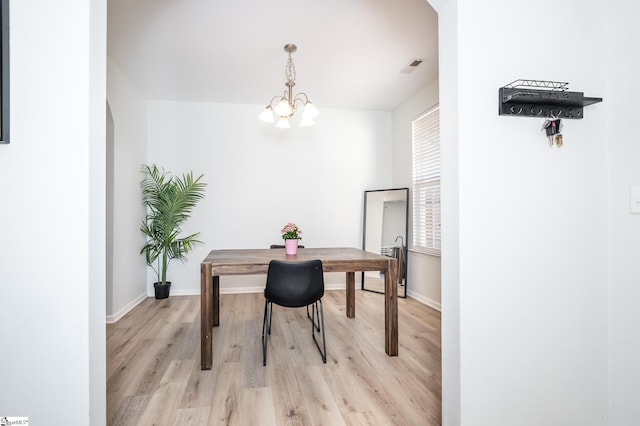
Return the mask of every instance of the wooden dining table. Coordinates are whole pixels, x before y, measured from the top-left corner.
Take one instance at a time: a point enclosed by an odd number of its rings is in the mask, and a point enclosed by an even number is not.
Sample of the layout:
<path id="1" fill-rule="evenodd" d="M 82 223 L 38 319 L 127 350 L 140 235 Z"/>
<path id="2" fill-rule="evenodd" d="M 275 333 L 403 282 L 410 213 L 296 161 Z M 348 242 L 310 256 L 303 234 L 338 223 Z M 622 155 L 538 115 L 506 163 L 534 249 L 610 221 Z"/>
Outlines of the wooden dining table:
<path id="1" fill-rule="evenodd" d="M 201 370 L 210 370 L 213 364 L 212 337 L 212 327 L 220 325 L 220 276 L 266 274 L 271 260 L 280 260 L 294 262 L 319 259 L 323 262 L 323 272 L 346 272 L 346 317 L 355 318 L 355 272 L 380 271 L 385 277 L 384 303 L 385 307 L 385 352 L 390 356 L 398 356 L 398 323 L 397 276 L 397 259 L 354 248 L 299 248 L 296 255 L 286 255 L 284 249 L 242 249 L 212 250 L 201 263 Z"/>

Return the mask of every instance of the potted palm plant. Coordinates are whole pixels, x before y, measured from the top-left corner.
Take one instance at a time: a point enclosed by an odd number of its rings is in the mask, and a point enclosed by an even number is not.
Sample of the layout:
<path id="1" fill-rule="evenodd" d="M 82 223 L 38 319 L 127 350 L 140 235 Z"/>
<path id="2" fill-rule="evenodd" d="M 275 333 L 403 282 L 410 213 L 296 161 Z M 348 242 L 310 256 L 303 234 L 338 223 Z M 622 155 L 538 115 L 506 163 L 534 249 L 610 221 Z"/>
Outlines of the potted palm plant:
<path id="1" fill-rule="evenodd" d="M 142 191 L 143 203 L 147 210 L 146 215 L 141 224 L 140 229 L 148 239 L 139 253 L 144 255 L 147 263 L 155 272 L 158 280 L 154 285 L 156 299 L 168 298 L 171 284 L 166 278 L 168 266 L 171 260 L 177 259 L 181 261 L 186 261 L 186 254 L 192 250 L 194 246 L 202 242 L 197 239 L 200 232 L 185 236 L 180 236 L 182 226 L 189 217 L 196 204 L 204 197 L 205 183 L 201 181 L 203 174 L 194 179 L 192 172 L 176 177 L 155 166 L 143 165 L 142 170 L 144 177 L 140 184 Z"/>

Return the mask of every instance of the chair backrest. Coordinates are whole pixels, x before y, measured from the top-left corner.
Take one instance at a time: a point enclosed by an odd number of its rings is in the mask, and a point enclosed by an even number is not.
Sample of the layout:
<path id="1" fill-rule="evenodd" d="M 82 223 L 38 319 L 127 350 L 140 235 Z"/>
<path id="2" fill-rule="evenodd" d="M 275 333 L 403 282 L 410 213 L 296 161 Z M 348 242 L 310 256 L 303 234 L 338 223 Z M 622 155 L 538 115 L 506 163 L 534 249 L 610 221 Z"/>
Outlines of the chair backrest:
<path id="1" fill-rule="evenodd" d="M 297 262 L 292 262 L 272 260 L 269 265 L 265 293 L 265 297 L 270 301 L 279 305 L 287 307 L 303 307 L 312 304 L 323 297 L 324 289 L 323 269 L 321 260 L 313 260 Z"/>
<path id="2" fill-rule="evenodd" d="M 285 248 L 285 245 L 281 245 L 273 244 L 270 247 L 270 249 L 281 249 Z M 304 245 L 300 245 L 299 243 L 298 248 L 304 248 Z"/>

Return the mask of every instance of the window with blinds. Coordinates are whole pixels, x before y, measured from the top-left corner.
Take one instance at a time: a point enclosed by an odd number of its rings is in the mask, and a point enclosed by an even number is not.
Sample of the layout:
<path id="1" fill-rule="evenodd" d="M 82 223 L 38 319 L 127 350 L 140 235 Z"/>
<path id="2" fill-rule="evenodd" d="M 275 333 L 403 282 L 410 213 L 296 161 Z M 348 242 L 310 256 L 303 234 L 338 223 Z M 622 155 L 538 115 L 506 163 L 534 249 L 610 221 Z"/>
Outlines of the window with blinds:
<path id="1" fill-rule="evenodd" d="M 441 247 L 440 181 L 439 106 L 435 106 L 427 111 L 412 122 L 413 194 L 413 229 L 412 250 L 440 256 Z"/>

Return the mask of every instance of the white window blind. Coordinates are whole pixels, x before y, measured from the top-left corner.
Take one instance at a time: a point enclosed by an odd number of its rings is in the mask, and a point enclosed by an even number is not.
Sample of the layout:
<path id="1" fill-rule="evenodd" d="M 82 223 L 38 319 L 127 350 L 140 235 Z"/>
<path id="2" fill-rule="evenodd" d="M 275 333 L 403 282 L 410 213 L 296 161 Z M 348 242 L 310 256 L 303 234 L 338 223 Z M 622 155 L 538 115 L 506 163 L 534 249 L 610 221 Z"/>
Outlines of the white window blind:
<path id="1" fill-rule="evenodd" d="M 441 245 L 440 181 L 440 144 L 439 121 L 439 106 L 435 106 L 417 118 L 412 122 L 413 170 L 413 230 L 412 249 L 418 251 L 436 255 L 440 255 Z"/>

